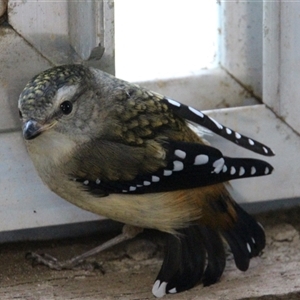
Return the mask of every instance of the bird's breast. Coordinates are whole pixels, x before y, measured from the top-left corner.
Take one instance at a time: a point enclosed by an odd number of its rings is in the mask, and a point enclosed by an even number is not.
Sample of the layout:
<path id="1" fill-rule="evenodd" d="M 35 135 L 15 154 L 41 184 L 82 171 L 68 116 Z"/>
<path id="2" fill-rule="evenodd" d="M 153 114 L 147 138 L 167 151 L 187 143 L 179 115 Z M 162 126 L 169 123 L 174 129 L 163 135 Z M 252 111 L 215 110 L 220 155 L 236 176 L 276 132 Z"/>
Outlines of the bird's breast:
<path id="1" fill-rule="evenodd" d="M 26 141 L 26 145 L 30 156 L 32 160 L 34 165 L 40 176 L 46 185 L 50 186 L 52 182 L 53 178 L 58 178 L 63 176 L 63 168 L 66 161 L 71 157 L 76 147 L 76 143 L 64 135 L 54 131 L 51 131 L 43 133 L 39 136 L 32 140 Z"/>

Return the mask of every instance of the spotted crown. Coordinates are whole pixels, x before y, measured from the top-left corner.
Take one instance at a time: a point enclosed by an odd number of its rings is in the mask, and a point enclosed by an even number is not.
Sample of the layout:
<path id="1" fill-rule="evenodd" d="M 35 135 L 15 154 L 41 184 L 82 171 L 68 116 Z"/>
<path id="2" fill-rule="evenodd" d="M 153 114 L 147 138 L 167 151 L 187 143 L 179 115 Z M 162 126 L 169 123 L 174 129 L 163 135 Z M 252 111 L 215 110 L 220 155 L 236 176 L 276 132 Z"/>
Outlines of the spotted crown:
<path id="1" fill-rule="evenodd" d="M 91 77 L 92 76 L 89 70 L 85 67 L 81 65 L 64 65 L 49 69 L 37 75 L 30 80 L 25 87 L 21 94 L 19 98 L 19 105 L 22 109 L 23 115 L 29 114 L 34 111 L 41 115 L 42 111 L 52 106 L 52 100 L 56 93 L 58 89 L 65 85 L 73 85 L 81 82 Z"/>

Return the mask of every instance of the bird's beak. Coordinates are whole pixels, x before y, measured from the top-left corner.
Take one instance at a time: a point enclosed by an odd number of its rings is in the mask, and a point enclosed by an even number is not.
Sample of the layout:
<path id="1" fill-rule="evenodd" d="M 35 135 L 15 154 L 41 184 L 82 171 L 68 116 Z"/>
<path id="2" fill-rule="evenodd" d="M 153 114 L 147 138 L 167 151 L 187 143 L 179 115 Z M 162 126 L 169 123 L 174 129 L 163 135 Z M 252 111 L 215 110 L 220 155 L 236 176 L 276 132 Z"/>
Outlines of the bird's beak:
<path id="1" fill-rule="evenodd" d="M 42 133 L 42 126 L 36 121 L 31 119 L 27 121 L 23 124 L 23 136 L 26 140 L 30 140 L 33 139 Z"/>
<path id="2" fill-rule="evenodd" d="M 35 138 L 37 137 L 46 130 L 54 126 L 56 124 L 54 123 L 43 125 L 42 125 L 35 120 L 31 119 L 30 119 L 23 124 L 23 136 L 26 140 L 30 140 Z"/>

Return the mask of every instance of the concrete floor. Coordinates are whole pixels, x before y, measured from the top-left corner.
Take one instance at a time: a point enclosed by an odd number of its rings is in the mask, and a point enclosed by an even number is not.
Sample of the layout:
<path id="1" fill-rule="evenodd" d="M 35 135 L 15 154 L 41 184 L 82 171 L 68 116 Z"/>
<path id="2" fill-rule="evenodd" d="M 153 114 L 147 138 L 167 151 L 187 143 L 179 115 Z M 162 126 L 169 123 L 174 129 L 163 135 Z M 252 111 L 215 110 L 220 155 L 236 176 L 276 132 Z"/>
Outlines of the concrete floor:
<path id="1" fill-rule="evenodd" d="M 25 259 L 25 252 L 32 251 L 50 254 L 59 258 L 68 258 L 90 249 L 101 242 L 98 236 L 74 239 L 42 242 L 28 242 L 5 244 L 1 245 L 0 256 L 1 273 L 0 278 L 0 299 L 53 300 L 79 299 L 83 300 L 100 299 L 106 300 L 117 299 L 125 300 L 138 299 L 154 299 L 151 293 L 151 288 L 161 264 L 162 254 L 162 236 L 153 232 L 146 232 L 133 240 L 118 246 L 99 255 L 95 258 L 98 264 L 98 269 L 92 270 L 52 271 L 43 266 L 32 267 L 31 263 Z M 299 234 L 300 226 L 300 208 L 267 213 L 257 216 L 258 220 L 265 226 L 267 237 L 267 245 L 261 257 L 252 260 L 249 270 L 245 273 L 238 271 L 235 267 L 231 256 L 229 255 L 225 271 L 219 283 L 209 287 L 204 288 L 200 285 L 186 292 L 175 295 L 168 295 L 164 299 L 198 300 L 202 299 L 209 300 L 262 299 L 266 300 L 281 299 L 300 299 L 300 238 Z M 103 240 L 109 239 L 109 235 L 104 235 Z"/>

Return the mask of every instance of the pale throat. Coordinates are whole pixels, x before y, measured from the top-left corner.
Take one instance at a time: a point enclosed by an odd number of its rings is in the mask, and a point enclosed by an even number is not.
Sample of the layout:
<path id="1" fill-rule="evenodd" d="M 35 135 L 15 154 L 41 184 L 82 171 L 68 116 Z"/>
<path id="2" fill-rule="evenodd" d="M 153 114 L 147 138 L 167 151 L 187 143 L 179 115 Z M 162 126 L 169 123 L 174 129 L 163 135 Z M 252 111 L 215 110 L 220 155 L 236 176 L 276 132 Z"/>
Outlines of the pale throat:
<path id="1" fill-rule="evenodd" d="M 72 157 L 72 154 L 76 146 L 76 143 L 68 137 L 68 136 L 53 130 L 48 131 L 44 132 L 39 136 L 34 139 L 35 140 L 26 141 L 26 145 L 30 155 L 36 166 L 40 165 L 51 164 L 59 164 L 68 157 Z"/>

